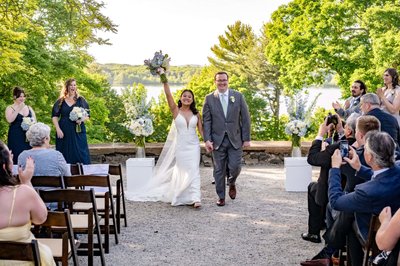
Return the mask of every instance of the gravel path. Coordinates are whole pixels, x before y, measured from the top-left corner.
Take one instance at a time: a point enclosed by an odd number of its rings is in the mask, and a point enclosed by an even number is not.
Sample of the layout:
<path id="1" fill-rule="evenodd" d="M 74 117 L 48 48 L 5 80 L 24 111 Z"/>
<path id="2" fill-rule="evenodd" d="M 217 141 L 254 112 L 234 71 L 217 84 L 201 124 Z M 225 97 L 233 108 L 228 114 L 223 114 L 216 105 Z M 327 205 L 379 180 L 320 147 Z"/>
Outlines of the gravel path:
<path id="1" fill-rule="evenodd" d="M 110 254 L 106 255 L 107 265 L 299 265 L 299 262 L 313 256 L 322 248 L 322 244 L 316 244 L 304 241 L 300 238 L 300 234 L 307 231 L 307 201 L 305 192 L 286 192 L 284 188 L 284 166 L 258 166 L 256 167 L 244 167 L 237 181 L 238 194 L 236 199 L 232 200 L 228 198 L 224 207 L 218 207 L 215 203 L 217 198 L 214 187 L 211 183 L 212 177 L 212 168 L 201 168 L 202 184 L 202 208 L 197 210 L 189 206 L 173 207 L 165 203 L 148 202 L 144 203 L 127 201 L 128 217 L 128 228 L 122 227 L 120 237 L 120 244 L 115 246 L 113 237 L 109 238 L 111 242 Z M 318 169 L 313 170 L 313 179 L 318 173 Z M 99 258 L 95 258 L 96 265 Z"/>

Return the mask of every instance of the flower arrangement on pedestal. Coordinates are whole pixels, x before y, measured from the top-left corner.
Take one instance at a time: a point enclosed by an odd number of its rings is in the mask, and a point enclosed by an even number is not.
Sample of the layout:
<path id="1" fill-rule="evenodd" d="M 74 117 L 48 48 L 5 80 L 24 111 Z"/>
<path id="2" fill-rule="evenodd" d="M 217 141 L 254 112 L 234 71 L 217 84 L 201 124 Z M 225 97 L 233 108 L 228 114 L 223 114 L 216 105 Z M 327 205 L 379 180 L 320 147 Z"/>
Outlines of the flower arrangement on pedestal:
<path id="1" fill-rule="evenodd" d="M 134 135 L 134 142 L 137 149 L 136 153 L 136 157 L 145 157 L 145 138 L 153 133 L 154 130 L 153 127 L 152 119 L 148 111 L 150 106 L 146 101 L 147 91 L 143 85 L 139 84 L 140 85 L 134 85 L 133 87 L 125 89 L 122 93 L 124 100 L 124 104 L 127 120 L 125 125 L 130 132 Z"/>
<path id="2" fill-rule="evenodd" d="M 285 97 L 285 101 L 289 117 L 289 121 L 285 128 L 285 133 L 290 135 L 292 143 L 292 157 L 301 157 L 301 137 L 305 136 L 309 128 L 309 121 L 317 100 L 320 95 L 319 93 L 307 109 L 306 110 L 308 98 L 308 92 L 302 93 L 301 91 L 293 95 Z"/>

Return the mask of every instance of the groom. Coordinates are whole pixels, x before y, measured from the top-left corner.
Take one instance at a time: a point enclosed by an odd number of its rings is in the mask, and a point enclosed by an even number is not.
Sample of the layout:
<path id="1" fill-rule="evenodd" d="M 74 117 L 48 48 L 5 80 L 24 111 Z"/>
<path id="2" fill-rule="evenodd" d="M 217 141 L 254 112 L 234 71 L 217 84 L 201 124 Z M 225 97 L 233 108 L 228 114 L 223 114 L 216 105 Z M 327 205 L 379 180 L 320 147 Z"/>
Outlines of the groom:
<path id="1" fill-rule="evenodd" d="M 203 108 L 203 120 L 205 148 L 208 152 L 212 151 L 214 170 L 214 176 L 216 187 L 216 191 L 219 198 L 216 205 L 221 206 L 225 206 L 225 188 L 226 164 L 230 172 L 229 185 L 229 195 L 231 199 L 235 199 L 236 195 L 236 189 L 235 182 L 241 170 L 242 147 L 250 146 L 250 117 L 247 105 L 242 94 L 237 91 L 228 88 L 228 74 L 225 72 L 217 72 L 214 79 L 217 89 L 216 91 L 206 96 Z"/>

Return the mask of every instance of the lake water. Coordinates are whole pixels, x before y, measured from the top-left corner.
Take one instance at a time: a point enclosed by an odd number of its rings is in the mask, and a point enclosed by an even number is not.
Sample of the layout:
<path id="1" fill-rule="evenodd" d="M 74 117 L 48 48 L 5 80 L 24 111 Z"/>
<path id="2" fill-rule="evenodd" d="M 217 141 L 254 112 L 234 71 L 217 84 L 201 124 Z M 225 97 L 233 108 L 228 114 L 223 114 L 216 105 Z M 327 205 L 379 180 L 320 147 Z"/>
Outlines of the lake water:
<path id="1" fill-rule="evenodd" d="M 341 93 L 339 88 L 308 88 L 309 93 L 308 104 L 310 104 L 317 95 L 321 93 L 317 101 L 316 107 L 322 107 L 326 109 L 332 109 L 332 101 L 338 101 L 343 104 L 344 100 L 340 99 L 341 97 Z M 159 86 L 149 85 L 145 86 L 147 90 L 148 102 L 152 98 L 158 99 L 159 95 L 163 92 L 163 88 L 161 84 Z M 285 103 L 283 97 L 281 97 L 280 102 L 280 114 L 287 114 Z M 171 92 L 174 92 L 184 87 L 180 85 L 181 86 L 170 85 Z M 111 87 L 119 93 L 123 87 Z"/>

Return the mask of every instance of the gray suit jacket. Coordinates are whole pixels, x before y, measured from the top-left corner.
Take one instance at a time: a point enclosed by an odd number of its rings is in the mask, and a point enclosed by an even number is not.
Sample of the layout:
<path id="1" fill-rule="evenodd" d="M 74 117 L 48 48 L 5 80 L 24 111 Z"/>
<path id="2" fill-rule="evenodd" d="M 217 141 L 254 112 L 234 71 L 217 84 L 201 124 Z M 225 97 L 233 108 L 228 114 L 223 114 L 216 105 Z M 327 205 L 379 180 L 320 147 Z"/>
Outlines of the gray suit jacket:
<path id="1" fill-rule="evenodd" d="M 226 133 L 234 148 L 237 149 L 241 147 L 244 141 L 250 141 L 250 117 L 247 105 L 243 96 L 240 92 L 230 89 L 229 90 L 227 113 L 227 117 L 225 118 L 219 97 L 218 90 L 206 96 L 203 108 L 203 113 L 204 141 L 209 140 L 213 142 L 214 148 L 217 151 L 222 142 L 225 134 Z"/>

